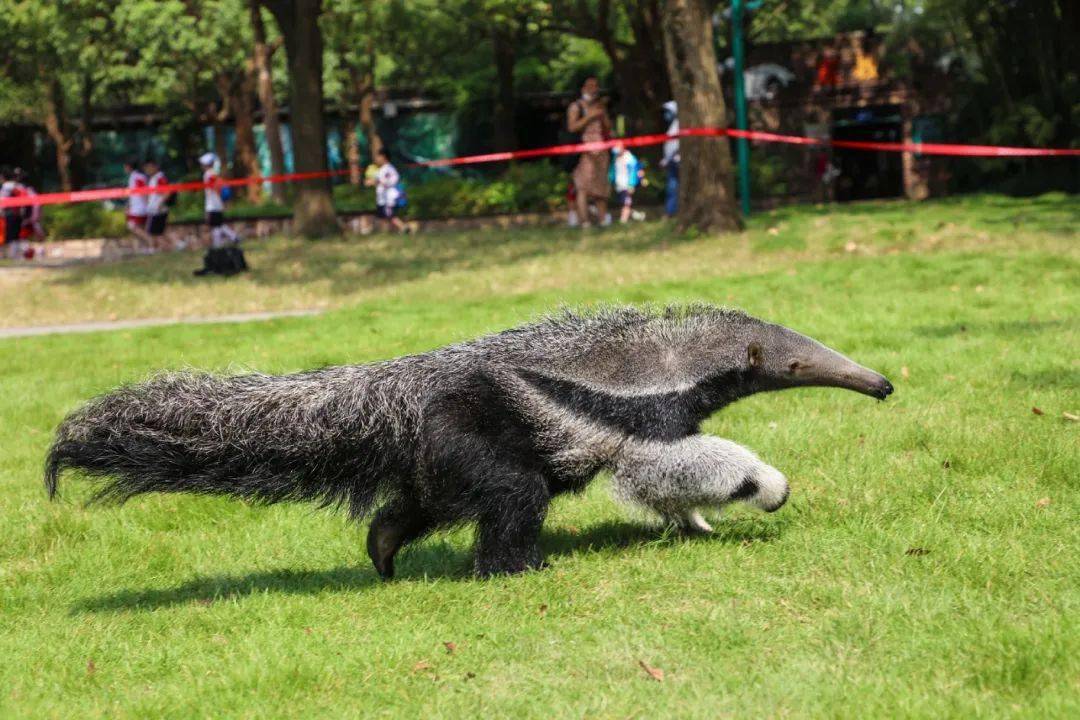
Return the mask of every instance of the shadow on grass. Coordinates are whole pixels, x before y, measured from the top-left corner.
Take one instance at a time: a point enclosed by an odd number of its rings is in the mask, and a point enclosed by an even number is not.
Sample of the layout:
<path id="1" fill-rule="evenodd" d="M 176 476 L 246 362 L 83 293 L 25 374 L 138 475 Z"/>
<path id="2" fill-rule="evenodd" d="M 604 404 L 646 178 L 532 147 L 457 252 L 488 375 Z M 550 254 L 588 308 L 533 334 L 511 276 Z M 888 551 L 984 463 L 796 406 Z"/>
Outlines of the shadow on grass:
<path id="1" fill-rule="evenodd" d="M 281 569 L 237 575 L 215 575 L 199 576 L 181 584 L 165 588 L 127 589 L 82 600 L 71 607 L 72 614 L 91 612 L 146 611 L 185 604 L 210 605 L 217 601 L 265 593 L 305 595 L 365 589 L 380 582 L 373 568 L 365 564 L 360 566 L 344 565 L 323 570 L 299 570 Z M 612 551 L 633 546 L 699 543 L 743 544 L 772 541 L 781 535 L 782 526 L 735 520 L 722 523 L 712 535 L 686 535 L 613 519 L 582 530 L 570 527 L 553 528 L 542 533 L 541 544 L 548 558 Z M 423 580 L 437 577 L 458 580 L 471 580 L 471 553 L 459 549 L 446 542 L 428 542 L 404 551 L 398 560 L 395 581 Z"/>

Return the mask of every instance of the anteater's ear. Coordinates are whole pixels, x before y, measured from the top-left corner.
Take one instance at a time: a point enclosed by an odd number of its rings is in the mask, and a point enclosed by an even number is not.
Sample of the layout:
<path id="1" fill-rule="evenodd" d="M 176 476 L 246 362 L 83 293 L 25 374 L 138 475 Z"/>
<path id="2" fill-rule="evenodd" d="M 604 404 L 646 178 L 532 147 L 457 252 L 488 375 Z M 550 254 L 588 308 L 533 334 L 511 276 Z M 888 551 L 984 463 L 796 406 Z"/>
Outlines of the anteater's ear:
<path id="1" fill-rule="evenodd" d="M 764 363 L 764 351 L 761 345 L 757 341 L 749 343 L 747 351 L 749 366 L 752 368 L 760 368 Z"/>

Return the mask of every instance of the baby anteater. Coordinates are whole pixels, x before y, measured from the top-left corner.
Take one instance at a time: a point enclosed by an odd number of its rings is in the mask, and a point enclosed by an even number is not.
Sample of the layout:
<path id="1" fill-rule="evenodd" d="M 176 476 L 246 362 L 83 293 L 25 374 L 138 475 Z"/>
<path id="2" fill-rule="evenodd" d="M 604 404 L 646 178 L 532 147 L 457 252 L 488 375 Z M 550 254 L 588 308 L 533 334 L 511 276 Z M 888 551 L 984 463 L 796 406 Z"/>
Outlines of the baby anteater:
<path id="1" fill-rule="evenodd" d="M 257 502 L 304 501 L 343 506 L 358 520 L 378 506 L 369 531 L 368 550 L 380 576 L 391 578 L 395 554 L 408 543 L 438 528 L 469 522 L 477 524 L 475 570 L 480 575 L 518 572 L 543 565 L 538 538 L 552 496 L 582 489 L 601 469 L 613 469 L 616 494 L 690 528 L 709 529 L 698 510 L 740 499 L 769 511 L 779 509 L 789 493 L 784 476 L 735 443 L 698 434 L 701 421 L 725 405 L 754 393 L 801 386 L 838 386 L 883 399 L 893 391 L 888 380 L 799 333 L 733 311 L 699 305 L 655 311 L 621 308 L 583 314 L 570 313 L 427 353 L 371 364 L 335 367 L 283 376 L 170 373 L 93 399 L 62 421 L 48 457 L 44 483 L 52 497 L 62 469 L 77 468 L 99 481 L 95 499 L 121 501 L 146 492 L 181 492 L 228 495 Z"/>

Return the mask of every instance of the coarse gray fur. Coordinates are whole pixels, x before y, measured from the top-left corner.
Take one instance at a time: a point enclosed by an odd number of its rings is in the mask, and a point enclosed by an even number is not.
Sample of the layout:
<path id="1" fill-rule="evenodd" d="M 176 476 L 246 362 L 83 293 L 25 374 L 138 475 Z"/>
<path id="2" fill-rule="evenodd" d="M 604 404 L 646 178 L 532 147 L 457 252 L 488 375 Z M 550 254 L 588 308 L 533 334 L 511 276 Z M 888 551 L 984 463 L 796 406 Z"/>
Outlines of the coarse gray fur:
<path id="1" fill-rule="evenodd" d="M 61 470 L 75 467 L 98 480 L 97 499 L 122 501 L 141 493 L 158 491 L 221 494 L 267 503 L 297 500 L 344 506 L 358 520 L 379 504 L 368 539 L 369 554 L 384 578 L 393 574 L 393 556 L 401 547 L 436 528 L 463 522 L 477 522 L 477 571 L 483 575 L 540 567 L 539 532 L 551 496 L 581 489 L 603 468 L 614 470 L 616 494 L 686 526 L 707 529 L 697 509 L 741 499 L 768 510 L 778 509 L 788 494 L 784 476 L 735 443 L 697 434 L 701 421 L 725 405 L 753 393 L 807 385 L 843 387 L 882 399 L 893 390 L 884 377 L 793 331 L 731 310 L 696 304 L 653 311 L 620 306 L 588 313 L 570 312 L 471 341 L 383 362 L 328 368 L 282 376 L 169 373 L 98 397 L 68 416 L 60 426 L 46 465 L 46 487 L 54 496 Z"/>

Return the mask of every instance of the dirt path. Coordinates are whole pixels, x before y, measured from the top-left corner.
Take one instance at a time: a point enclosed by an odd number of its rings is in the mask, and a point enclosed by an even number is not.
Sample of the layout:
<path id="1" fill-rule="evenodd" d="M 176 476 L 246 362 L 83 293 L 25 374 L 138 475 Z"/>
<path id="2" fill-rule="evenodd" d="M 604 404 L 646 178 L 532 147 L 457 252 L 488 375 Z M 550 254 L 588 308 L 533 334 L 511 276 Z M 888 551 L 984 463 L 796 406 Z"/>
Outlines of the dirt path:
<path id="1" fill-rule="evenodd" d="M 0 328 L 0 339 L 55 334 L 82 333 L 181 324 L 238 323 L 264 321 L 279 318 L 315 316 L 323 311 L 317 310 L 296 310 L 292 311 L 246 313 L 204 317 L 140 319 L 90 322 L 59 325 L 50 325 L 8 328 Z"/>

